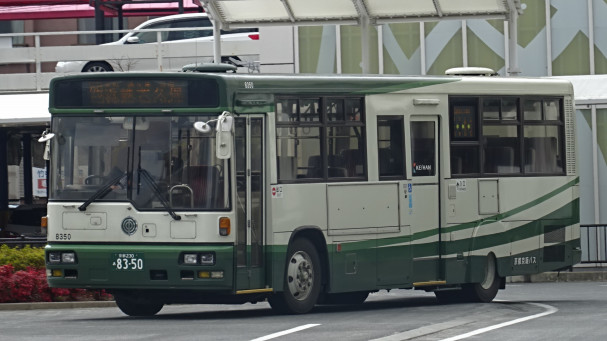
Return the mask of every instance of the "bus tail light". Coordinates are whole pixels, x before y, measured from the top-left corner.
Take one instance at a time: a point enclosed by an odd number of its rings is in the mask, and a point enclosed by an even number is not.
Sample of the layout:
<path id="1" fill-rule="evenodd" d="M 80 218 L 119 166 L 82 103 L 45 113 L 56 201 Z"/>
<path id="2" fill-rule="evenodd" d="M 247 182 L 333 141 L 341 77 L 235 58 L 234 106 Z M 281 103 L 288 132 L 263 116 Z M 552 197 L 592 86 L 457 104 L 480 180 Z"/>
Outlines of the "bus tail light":
<path id="1" fill-rule="evenodd" d="M 221 217 L 219 220 L 219 234 L 222 236 L 226 236 L 230 235 L 231 231 L 231 223 L 229 218 L 227 217 Z"/>
<path id="2" fill-rule="evenodd" d="M 252 33 L 254 34 L 249 34 L 248 37 L 252 40 L 259 40 L 259 33 Z"/>

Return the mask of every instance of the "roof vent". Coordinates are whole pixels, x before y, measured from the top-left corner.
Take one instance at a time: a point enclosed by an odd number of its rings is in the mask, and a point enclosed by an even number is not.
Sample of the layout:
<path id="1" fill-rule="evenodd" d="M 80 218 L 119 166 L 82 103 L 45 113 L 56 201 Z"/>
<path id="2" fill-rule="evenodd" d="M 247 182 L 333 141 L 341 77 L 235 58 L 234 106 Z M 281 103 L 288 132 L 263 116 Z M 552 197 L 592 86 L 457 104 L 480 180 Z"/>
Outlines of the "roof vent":
<path id="1" fill-rule="evenodd" d="M 457 67 L 455 68 L 451 68 L 445 71 L 445 75 L 456 76 L 496 76 L 497 74 L 495 71 L 489 68 L 481 67 Z"/>

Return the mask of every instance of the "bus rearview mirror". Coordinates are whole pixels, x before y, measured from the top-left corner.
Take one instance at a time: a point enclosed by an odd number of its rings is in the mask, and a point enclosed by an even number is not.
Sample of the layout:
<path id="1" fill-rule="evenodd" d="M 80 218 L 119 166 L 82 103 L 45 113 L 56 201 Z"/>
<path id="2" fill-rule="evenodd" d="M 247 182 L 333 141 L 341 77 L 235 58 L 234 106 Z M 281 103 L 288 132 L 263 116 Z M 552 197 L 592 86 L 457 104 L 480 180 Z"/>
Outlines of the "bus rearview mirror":
<path id="1" fill-rule="evenodd" d="M 232 136 L 233 118 L 234 117 L 222 114 L 218 121 L 216 136 L 216 154 L 219 159 L 228 159 L 231 157 L 232 149 L 232 143 L 233 139 Z"/>

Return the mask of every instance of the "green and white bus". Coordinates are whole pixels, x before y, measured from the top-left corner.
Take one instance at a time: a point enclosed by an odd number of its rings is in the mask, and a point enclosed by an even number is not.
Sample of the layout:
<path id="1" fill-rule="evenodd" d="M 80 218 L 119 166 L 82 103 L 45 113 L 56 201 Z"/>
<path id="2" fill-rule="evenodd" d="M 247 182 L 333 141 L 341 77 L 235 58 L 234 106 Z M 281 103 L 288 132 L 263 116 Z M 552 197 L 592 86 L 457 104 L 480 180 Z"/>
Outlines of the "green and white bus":
<path id="1" fill-rule="evenodd" d="M 41 139 L 50 145 L 50 179 L 46 260 L 50 287 L 105 289 L 112 293 L 120 310 L 129 315 L 154 315 L 166 304 L 269 302 L 273 309 L 289 313 L 306 313 L 319 303 L 362 303 L 371 292 L 393 288 L 431 290 L 439 299 L 490 302 L 505 285 L 505 277 L 569 268 L 580 260 L 579 201 L 572 86 L 566 80 L 459 76 L 423 77 L 344 75 L 260 75 L 217 73 L 111 73 L 67 76 L 53 79 L 50 88 L 51 130 Z"/>

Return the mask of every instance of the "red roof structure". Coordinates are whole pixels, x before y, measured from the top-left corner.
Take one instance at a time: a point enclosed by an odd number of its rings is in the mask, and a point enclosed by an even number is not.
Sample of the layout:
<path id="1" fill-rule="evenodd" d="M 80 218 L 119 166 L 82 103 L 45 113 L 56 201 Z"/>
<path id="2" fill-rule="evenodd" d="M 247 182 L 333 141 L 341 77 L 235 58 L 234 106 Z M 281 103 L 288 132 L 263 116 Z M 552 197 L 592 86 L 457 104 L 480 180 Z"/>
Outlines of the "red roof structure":
<path id="1" fill-rule="evenodd" d="M 46 19 L 85 18 L 95 17 L 95 8 L 96 4 L 106 17 L 129 16 L 160 16 L 181 13 L 196 12 L 200 12 L 202 8 L 198 0 L 79 0 L 0 0 L 0 20 L 23 20 Z M 180 10 L 180 1 L 182 6 Z"/>

